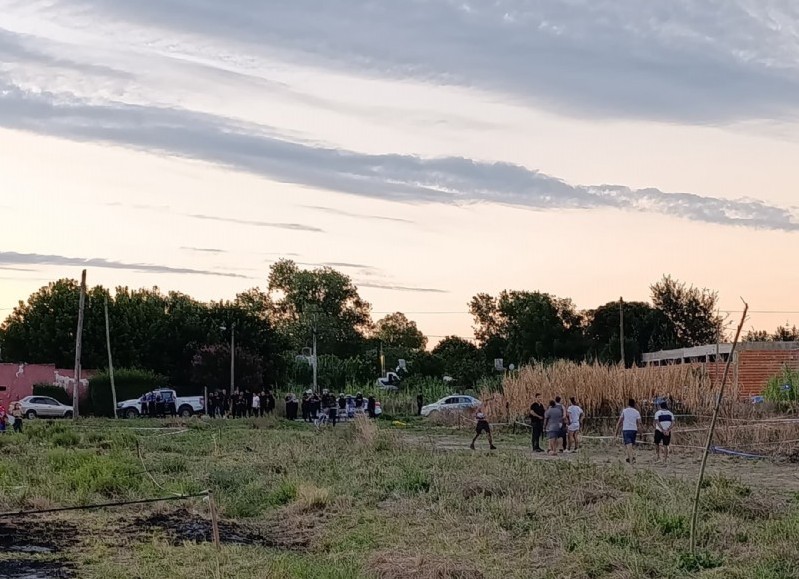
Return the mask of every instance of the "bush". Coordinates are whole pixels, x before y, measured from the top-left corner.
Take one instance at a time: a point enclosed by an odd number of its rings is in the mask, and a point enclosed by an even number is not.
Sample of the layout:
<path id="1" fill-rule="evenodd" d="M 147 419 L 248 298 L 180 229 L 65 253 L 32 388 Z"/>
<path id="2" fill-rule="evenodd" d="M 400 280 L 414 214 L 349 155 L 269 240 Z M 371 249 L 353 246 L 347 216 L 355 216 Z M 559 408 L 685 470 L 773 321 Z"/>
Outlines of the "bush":
<path id="1" fill-rule="evenodd" d="M 797 394 L 797 389 L 799 389 L 799 372 L 791 369 L 786 366 L 782 369 L 781 373 L 771 378 L 763 394 L 766 401 L 777 403 L 796 403 L 799 398 Z"/>
<path id="2" fill-rule="evenodd" d="M 72 399 L 64 388 L 56 385 L 45 383 L 41 383 L 37 384 L 34 384 L 32 392 L 34 396 L 44 396 L 52 398 L 66 405 L 72 405 Z"/>
<path id="3" fill-rule="evenodd" d="M 123 369 L 115 370 L 114 375 L 118 402 L 129 399 L 137 398 L 150 391 L 165 386 L 166 380 L 152 371 L 136 369 Z M 110 376 L 106 371 L 92 377 L 89 381 L 89 395 L 94 413 L 101 416 L 113 416 L 115 411 L 113 407 L 113 400 L 110 382 Z"/>

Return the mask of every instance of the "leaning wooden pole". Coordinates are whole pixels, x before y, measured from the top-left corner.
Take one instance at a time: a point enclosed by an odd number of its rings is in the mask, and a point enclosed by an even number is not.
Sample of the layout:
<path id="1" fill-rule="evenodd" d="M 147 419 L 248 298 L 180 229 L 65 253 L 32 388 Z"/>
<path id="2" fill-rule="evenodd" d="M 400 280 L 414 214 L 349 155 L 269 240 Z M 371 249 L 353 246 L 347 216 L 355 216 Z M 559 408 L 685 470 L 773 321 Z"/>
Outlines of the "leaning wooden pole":
<path id="1" fill-rule="evenodd" d="M 78 318 L 76 336 L 75 366 L 74 371 L 73 400 L 73 419 L 77 420 L 79 416 L 79 395 L 81 376 L 81 363 L 82 341 L 84 314 L 85 299 L 86 291 L 86 270 L 83 270 L 81 279 L 79 303 Z"/>
<path id="2" fill-rule="evenodd" d="M 114 418 L 119 418 L 117 411 L 117 398 L 115 385 L 114 372 L 110 335 L 110 327 L 108 305 L 108 300 L 105 296 L 104 305 L 105 325 L 108 360 L 108 369 L 112 394 Z"/>
<path id="3" fill-rule="evenodd" d="M 738 326 L 725 368 L 712 417 L 702 458 L 695 491 L 690 529 L 690 550 L 691 554 L 695 554 L 696 545 L 697 523 L 700 497 L 707 461 L 709 455 L 715 428 L 731 366 L 740 337 L 748 312 L 748 305 L 744 300 L 744 308 L 741 320 Z"/>

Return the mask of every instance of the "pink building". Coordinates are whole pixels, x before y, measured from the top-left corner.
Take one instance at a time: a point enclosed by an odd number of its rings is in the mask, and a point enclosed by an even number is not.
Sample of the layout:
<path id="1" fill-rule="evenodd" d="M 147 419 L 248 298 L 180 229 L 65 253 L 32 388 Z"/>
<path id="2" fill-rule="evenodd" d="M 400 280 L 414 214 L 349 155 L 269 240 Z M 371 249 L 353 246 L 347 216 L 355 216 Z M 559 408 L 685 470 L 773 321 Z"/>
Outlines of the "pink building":
<path id="1" fill-rule="evenodd" d="M 74 371 L 70 369 L 57 369 L 54 364 L 22 364 L 0 363 L 0 403 L 7 407 L 9 403 L 33 394 L 33 385 L 38 384 L 50 384 L 62 387 L 72 396 L 74 385 Z M 88 378 L 95 374 L 96 370 L 82 370 L 79 391 L 79 396 L 82 397 L 86 395 L 88 387 Z"/>

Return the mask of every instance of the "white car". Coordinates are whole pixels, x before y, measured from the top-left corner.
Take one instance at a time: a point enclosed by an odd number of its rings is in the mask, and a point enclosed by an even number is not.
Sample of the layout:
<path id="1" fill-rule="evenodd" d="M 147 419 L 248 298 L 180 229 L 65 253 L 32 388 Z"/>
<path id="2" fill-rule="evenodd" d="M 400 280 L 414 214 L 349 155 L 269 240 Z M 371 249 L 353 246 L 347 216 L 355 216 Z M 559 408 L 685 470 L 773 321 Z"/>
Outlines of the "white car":
<path id="1" fill-rule="evenodd" d="M 144 395 L 138 399 L 133 399 L 122 401 L 117 404 L 116 412 L 119 417 L 133 419 L 143 414 L 142 409 L 148 395 L 155 396 L 160 395 L 163 401 L 174 401 L 176 413 L 183 418 L 188 418 L 195 414 L 204 413 L 205 409 L 203 396 L 178 397 L 175 391 L 171 389 L 158 389 Z"/>
<path id="2" fill-rule="evenodd" d="M 423 406 L 421 413 L 422 417 L 427 417 L 436 412 L 463 411 L 477 408 L 481 405 L 481 401 L 471 396 L 463 395 L 452 395 L 441 399 L 434 403 Z"/>
<path id="3" fill-rule="evenodd" d="M 74 413 L 72 406 L 67 406 L 52 398 L 44 396 L 28 396 L 19 401 L 21 405 L 23 414 L 26 418 L 31 420 L 37 418 L 72 418 Z"/>

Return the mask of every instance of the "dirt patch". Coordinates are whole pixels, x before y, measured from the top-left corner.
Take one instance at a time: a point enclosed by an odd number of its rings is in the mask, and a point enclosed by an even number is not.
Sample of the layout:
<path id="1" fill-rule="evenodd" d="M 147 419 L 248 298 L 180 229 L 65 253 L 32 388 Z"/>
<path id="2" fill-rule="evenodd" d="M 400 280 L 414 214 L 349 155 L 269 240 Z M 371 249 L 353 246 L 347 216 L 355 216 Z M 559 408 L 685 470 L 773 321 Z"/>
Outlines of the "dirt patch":
<path id="1" fill-rule="evenodd" d="M 393 552 L 384 552 L 372 557 L 368 565 L 370 572 L 380 579 L 403 579 L 407 577 L 414 577 L 418 579 L 484 579 L 483 573 L 471 566 L 469 562 L 463 561 L 456 561 L 446 557 L 431 555 L 410 555 Z"/>
<path id="2" fill-rule="evenodd" d="M 6 553 L 10 552 L 34 554 L 48 554 L 55 553 L 74 543 L 77 530 L 75 525 L 59 521 L 45 522 L 27 520 L 25 523 L 7 522 L 0 522 L 0 552 Z"/>
<path id="3" fill-rule="evenodd" d="M 256 525 L 224 520 L 219 520 L 219 535 L 222 543 L 234 545 L 253 545 L 293 551 L 308 551 L 319 533 L 321 520 L 319 516 L 287 516 L 282 519 Z M 154 514 L 137 519 L 124 530 L 129 533 L 140 535 L 144 532 L 161 531 L 175 546 L 185 542 L 204 543 L 213 541 L 212 525 L 210 519 L 191 513 L 184 508 L 175 511 Z"/>
<path id="4" fill-rule="evenodd" d="M 71 569 L 63 563 L 57 562 L 10 560 L 4 560 L 0 562 L 0 568 L 2 568 L 2 577 L 5 579 L 69 579 L 75 577 Z"/>

